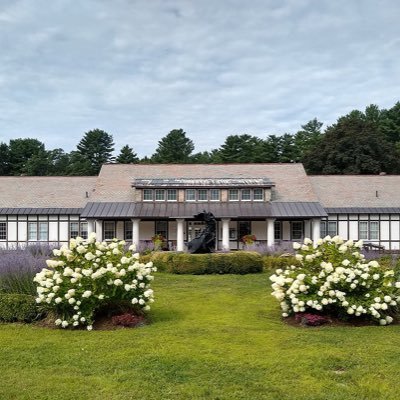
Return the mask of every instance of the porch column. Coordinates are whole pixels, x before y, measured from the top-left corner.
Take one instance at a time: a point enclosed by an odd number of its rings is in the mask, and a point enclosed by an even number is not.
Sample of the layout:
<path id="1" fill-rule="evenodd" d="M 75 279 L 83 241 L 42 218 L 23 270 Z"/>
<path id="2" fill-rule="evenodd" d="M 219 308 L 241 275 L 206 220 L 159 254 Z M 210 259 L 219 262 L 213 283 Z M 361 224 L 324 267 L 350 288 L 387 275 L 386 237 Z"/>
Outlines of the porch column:
<path id="1" fill-rule="evenodd" d="M 91 219 L 89 219 L 87 220 L 88 228 L 88 237 L 91 233 L 95 232 L 95 220 Z"/>
<path id="2" fill-rule="evenodd" d="M 140 223 L 140 219 L 134 218 L 136 219 L 132 219 L 132 244 L 136 246 L 137 249 L 140 243 L 140 232 L 139 227 Z"/>
<path id="3" fill-rule="evenodd" d="M 275 242 L 275 227 L 274 225 L 275 219 L 269 218 L 265 221 L 267 221 L 267 247 L 271 247 L 274 246 Z"/>
<path id="4" fill-rule="evenodd" d="M 314 218 L 312 221 L 312 239 L 315 243 L 319 238 L 320 240 L 320 224 L 321 220 L 317 218 Z"/>
<path id="5" fill-rule="evenodd" d="M 96 237 L 99 242 L 103 241 L 103 220 L 97 220 L 95 221 L 96 233 Z"/>
<path id="6" fill-rule="evenodd" d="M 184 251 L 184 219 L 176 219 L 177 223 L 177 251 Z"/>
<path id="7" fill-rule="evenodd" d="M 230 219 L 223 219 L 221 220 L 222 224 L 222 249 L 224 250 L 228 250 L 230 249 L 229 234 L 229 227 Z"/>

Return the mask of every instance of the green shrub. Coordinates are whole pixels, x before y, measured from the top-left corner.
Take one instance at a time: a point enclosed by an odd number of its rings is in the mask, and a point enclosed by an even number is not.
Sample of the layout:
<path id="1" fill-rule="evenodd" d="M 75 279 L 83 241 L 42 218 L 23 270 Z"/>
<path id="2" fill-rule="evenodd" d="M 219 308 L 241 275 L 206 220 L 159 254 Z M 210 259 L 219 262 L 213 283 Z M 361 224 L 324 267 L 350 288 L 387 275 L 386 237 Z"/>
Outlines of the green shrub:
<path id="1" fill-rule="evenodd" d="M 169 262 L 166 262 L 166 271 L 169 272 L 179 274 L 242 274 L 262 272 L 263 268 L 262 258 L 260 254 L 253 252 L 237 251 L 239 252 L 225 253 L 197 254 L 175 253 L 174 252 Z"/>
<path id="2" fill-rule="evenodd" d="M 268 270 L 275 270 L 280 268 L 284 268 L 288 267 L 292 265 L 299 265 L 299 261 L 293 256 L 292 255 L 288 256 L 275 256 L 265 255 L 267 256 L 263 256 L 263 264 L 265 269 Z"/>
<path id="3" fill-rule="evenodd" d="M 35 300 L 35 296 L 24 294 L 20 294 L 0 293 L 0 321 L 7 322 L 30 322 L 37 318 L 39 314 Z"/>

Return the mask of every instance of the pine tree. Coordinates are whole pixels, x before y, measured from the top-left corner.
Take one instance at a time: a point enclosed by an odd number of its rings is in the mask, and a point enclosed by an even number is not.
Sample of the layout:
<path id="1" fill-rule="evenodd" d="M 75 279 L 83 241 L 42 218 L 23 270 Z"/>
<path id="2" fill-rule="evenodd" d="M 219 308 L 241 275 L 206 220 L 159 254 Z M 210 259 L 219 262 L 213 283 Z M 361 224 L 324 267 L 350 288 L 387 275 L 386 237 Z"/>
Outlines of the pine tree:
<path id="1" fill-rule="evenodd" d="M 125 145 L 121 150 L 119 155 L 117 156 L 116 161 L 118 163 L 124 164 L 137 163 L 139 162 L 139 159 L 137 155 L 130 146 L 126 145 Z"/>
<path id="2" fill-rule="evenodd" d="M 161 139 L 158 143 L 158 147 L 152 157 L 152 161 L 158 163 L 186 163 L 191 162 L 191 155 L 194 149 L 194 145 L 192 140 L 186 137 L 186 133 L 181 129 L 174 129 L 167 135 Z"/>

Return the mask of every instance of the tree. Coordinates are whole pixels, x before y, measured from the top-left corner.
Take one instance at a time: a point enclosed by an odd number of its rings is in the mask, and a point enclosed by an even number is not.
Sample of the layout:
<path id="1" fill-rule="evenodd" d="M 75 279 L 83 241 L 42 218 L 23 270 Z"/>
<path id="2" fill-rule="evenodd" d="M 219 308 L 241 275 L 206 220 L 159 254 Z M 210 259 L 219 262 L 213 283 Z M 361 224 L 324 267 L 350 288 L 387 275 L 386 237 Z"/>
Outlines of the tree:
<path id="1" fill-rule="evenodd" d="M 194 145 L 192 140 L 186 137 L 186 133 L 181 129 L 174 129 L 167 135 L 161 139 L 158 143 L 158 147 L 152 157 L 152 161 L 158 163 L 186 163 L 191 162 L 191 155 L 194 149 Z"/>
<path id="2" fill-rule="evenodd" d="M 343 117 L 339 118 L 337 123 L 327 128 L 325 135 L 304 161 L 305 167 L 308 173 L 315 174 L 376 174 L 381 172 L 394 173 L 399 172 L 400 168 L 397 154 L 394 148 L 380 131 L 377 123 L 368 118 L 361 112 L 356 110 Z"/>
<path id="3" fill-rule="evenodd" d="M 224 143 L 218 151 L 218 155 L 221 161 L 225 163 L 241 163 L 260 162 L 262 161 L 263 143 L 262 139 L 257 137 L 246 134 L 240 135 L 231 135 L 226 138 Z"/>
<path id="4" fill-rule="evenodd" d="M 132 148 L 127 145 L 125 145 L 121 150 L 119 155 L 117 156 L 116 161 L 118 163 L 125 164 L 134 163 L 138 163 L 139 159 L 136 153 L 134 152 Z"/>
<path id="5" fill-rule="evenodd" d="M 29 161 L 32 157 L 37 162 L 45 162 L 47 156 L 44 144 L 38 140 L 30 138 L 24 139 L 16 139 L 10 140 L 9 145 L 10 174 L 17 175 L 30 174 L 30 166 Z"/>
<path id="6" fill-rule="evenodd" d="M 400 145 L 400 102 L 397 102 L 391 109 L 387 110 L 383 110 L 380 121 L 380 127 L 381 131 L 391 143 L 395 144 L 399 149 Z"/>
<path id="7" fill-rule="evenodd" d="M 77 146 L 77 151 L 90 162 L 91 167 L 87 174 L 91 175 L 95 175 L 99 173 L 102 164 L 114 161 L 112 154 L 114 150 L 113 136 L 104 131 L 99 129 L 95 129 L 87 132 Z"/>
<path id="8" fill-rule="evenodd" d="M 84 176 L 93 175 L 93 166 L 89 159 L 77 151 L 72 151 L 69 155 L 69 163 L 65 170 L 65 174 L 67 175 L 80 176 Z"/>
<path id="9" fill-rule="evenodd" d="M 0 143 L 0 175 L 9 175 L 10 171 L 10 163 L 9 148 L 7 144 L 5 143 Z"/>
<path id="10" fill-rule="evenodd" d="M 314 118 L 306 124 L 301 126 L 302 130 L 297 132 L 294 137 L 295 156 L 295 161 L 303 161 L 308 153 L 318 144 L 321 139 L 323 135 L 321 130 L 323 123 Z"/>

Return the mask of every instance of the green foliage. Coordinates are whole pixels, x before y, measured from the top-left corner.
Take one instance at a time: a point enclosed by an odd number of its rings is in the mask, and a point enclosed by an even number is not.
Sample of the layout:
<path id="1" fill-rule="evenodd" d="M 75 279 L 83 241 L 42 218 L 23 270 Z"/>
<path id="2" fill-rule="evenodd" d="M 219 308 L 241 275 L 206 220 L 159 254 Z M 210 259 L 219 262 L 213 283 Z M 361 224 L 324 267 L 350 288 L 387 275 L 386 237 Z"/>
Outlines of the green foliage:
<path id="1" fill-rule="evenodd" d="M 261 255 L 255 252 L 237 251 L 238 252 L 226 253 L 196 254 L 169 252 L 154 252 L 149 258 L 159 270 L 179 274 L 244 274 L 261 272 L 263 269 L 263 263 Z"/>
<path id="2" fill-rule="evenodd" d="M 37 173 L 43 176 L 43 164 L 46 163 L 47 155 L 44 144 L 36 139 L 29 138 L 25 139 L 14 139 L 9 141 L 9 160 L 11 173 L 14 175 L 30 174 Z"/>
<path id="3" fill-rule="evenodd" d="M 225 163 L 262 162 L 262 158 L 263 142 L 260 138 L 246 134 L 241 135 L 231 135 L 226 138 L 224 143 L 218 151 L 218 156 L 221 162 Z"/>
<path id="4" fill-rule="evenodd" d="M 99 129 L 95 129 L 85 133 L 83 137 L 77 146 L 77 151 L 90 162 L 90 169 L 87 173 L 87 175 L 96 175 L 100 170 L 102 164 L 111 162 L 114 160 L 112 153 L 114 150 L 113 136 L 104 131 Z"/>
<path id="5" fill-rule="evenodd" d="M 30 322 L 34 320 L 38 317 L 39 313 L 35 301 L 35 297 L 31 295 L 10 293 L 0 293 L 0 321 L 7 322 Z"/>
<path id="6" fill-rule="evenodd" d="M 354 111 L 349 114 L 339 119 L 337 123 L 329 127 L 326 131 L 324 136 L 313 150 L 303 162 L 308 173 L 315 174 L 376 174 L 381 172 L 394 173 L 400 171 L 400 166 L 397 154 L 394 148 L 380 131 L 378 124 L 359 111 Z"/>
<path id="7" fill-rule="evenodd" d="M 174 129 L 167 135 L 161 139 L 158 143 L 158 147 L 152 157 L 152 161 L 158 163 L 185 163 L 192 162 L 190 158 L 192 153 L 194 149 L 194 145 L 192 140 L 186 137 L 186 133 L 181 129 Z"/>
<path id="8" fill-rule="evenodd" d="M 292 265 L 298 265 L 299 261 L 293 256 L 278 256 L 266 255 L 264 256 L 263 257 L 263 261 L 264 269 L 268 270 L 269 271 L 273 271 L 280 268 L 286 268 L 291 266 Z"/>
<path id="9" fill-rule="evenodd" d="M 10 172 L 10 159 L 9 148 L 7 144 L 5 143 L 0 142 L 0 175 L 8 175 Z"/>
<path id="10" fill-rule="evenodd" d="M 139 159 L 137 155 L 129 145 L 125 145 L 121 150 L 119 154 L 116 159 L 116 162 L 119 163 L 123 164 L 138 163 Z"/>

